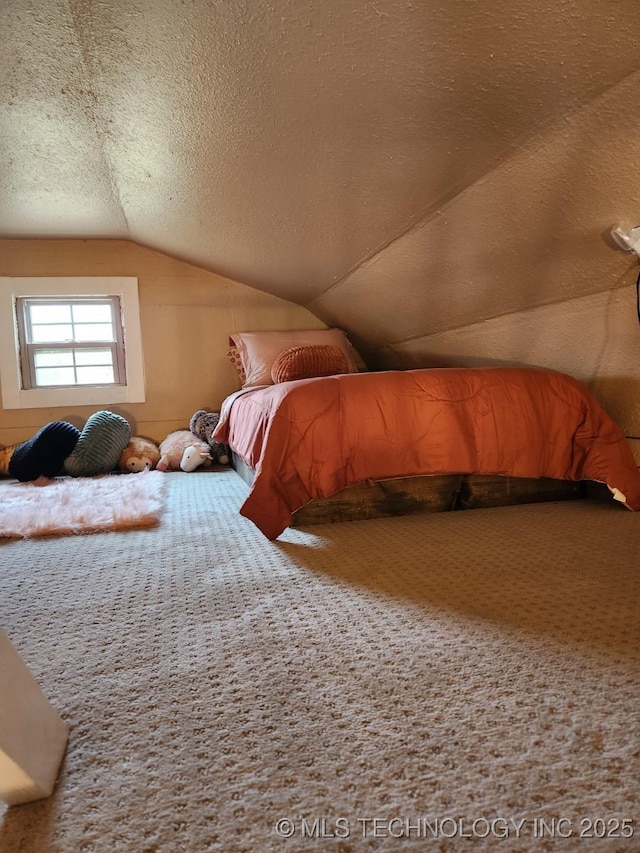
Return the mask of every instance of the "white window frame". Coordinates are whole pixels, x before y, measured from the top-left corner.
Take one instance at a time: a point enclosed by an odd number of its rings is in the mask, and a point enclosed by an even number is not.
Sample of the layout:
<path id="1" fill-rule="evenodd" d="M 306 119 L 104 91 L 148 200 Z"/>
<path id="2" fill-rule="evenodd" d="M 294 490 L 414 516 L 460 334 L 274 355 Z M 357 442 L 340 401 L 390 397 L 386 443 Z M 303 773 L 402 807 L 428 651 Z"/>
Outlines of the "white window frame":
<path id="1" fill-rule="evenodd" d="M 3 409 L 11 409 L 60 407 L 145 402 L 144 368 L 138 294 L 138 280 L 134 277 L 0 277 L 0 377 Z M 16 312 L 16 299 L 20 297 L 76 297 L 105 295 L 120 297 L 125 340 L 124 347 L 126 370 L 126 385 L 111 385 L 22 388 L 19 333 Z"/>
<path id="2" fill-rule="evenodd" d="M 109 386 L 126 384 L 126 370 L 124 354 L 124 335 L 120 297 L 110 294 L 97 296 L 68 297 L 52 296 L 43 298 L 25 297 L 16 297 L 16 313 L 21 344 L 20 351 L 22 386 L 28 389 L 43 387 L 66 387 L 80 385 L 94 385 Z M 72 338 L 65 340 L 49 340 L 35 341 L 34 336 L 34 324 L 32 310 L 39 307 L 53 308 L 63 306 L 69 309 L 68 315 Z M 107 339 L 78 340 L 75 333 L 78 322 L 74 320 L 74 313 L 71 306 L 91 307 L 97 305 L 108 308 L 110 315 L 109 325 L 111 333 Z M 77 370 L 83 366 L 78 364 L 78 356 L 83 352 L 96 350 L 109 351 L 111 361 L 110 365 L 114 378 L 102 382 L 98 381 L 84 383 L 77 381 Z M 40 384 L 37 380 L 38 373 L 37 356 L 44 349 L 48 355 L 62 351 L 71 356 L 71 361 L 63 366 L 71 369 L 76 381 L 68 382 L 44 382 Z M 58 363 L 52 367 L 57 370 L 62 365 Z"/>

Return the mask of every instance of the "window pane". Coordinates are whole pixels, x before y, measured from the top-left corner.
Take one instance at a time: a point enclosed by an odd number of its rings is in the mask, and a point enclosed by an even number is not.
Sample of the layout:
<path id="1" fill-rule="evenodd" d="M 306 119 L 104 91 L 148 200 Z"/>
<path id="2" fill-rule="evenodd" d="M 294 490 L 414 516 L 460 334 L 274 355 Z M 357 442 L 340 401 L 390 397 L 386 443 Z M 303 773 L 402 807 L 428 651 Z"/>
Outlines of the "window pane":
<path id="1" fill-rule="evenodd" d="M 79 365 L 89 366 L 98 365 L 112 365 L 112 353 L 110 349 L 84 349 L 76 351 L 76 364 Z"/>
<path id="2" fill-rule="evenodd" d="M 110 341 L 114 340 L 113 333 L 113 329 L 111 324 L 83 324 L 75 326 L 75 340 L 80 341 Z"/>
<path id="3" fill-rule="evenodd" d="M 29 305 L 29 312 L 32 323 L 37 324 L 46 323 L 44 324 L 55 323 L 67 323 L 71 322 L 71 315 L 70 306 L 65 304 L 55 304 L 35 305 Z"/>
<path id="4" fill-rule="evenodd" d="M 105 367 L 77 367 L 77 380 L 78 384 L 103 384 L 107 383 L 112 384 L 114 381 L 114 373 L 112 367 L 103 366 Z"/>
<path id="5" fill-rule="evenodd" d="M 111 324 L 112 320 L 111 305 L 106 303 L 99 303 L 97 304 L 73 304 L 72 308 L 73 312 L 73 322 L 78 323 L 88 322 L 91 323 L 107 323 Z"/>
<path id="6" fill-rule="evenodd" d="M 37 325 L 32 327 L 32 343 L 55 342 L 65 342 L 72 339 L 72 325 Z"/>
<path id="7" fill-rule="evenodd" d="M 58 350 L 39 350 L 34 352 L 34 360 L 36 368 L 41 367 L 73 366 L 73 350 L 60 349 Z"/>
<path id="8" fill-rule="evenodd" d="M 60 298 L 18 298 L 15 303 L 18 310 L 18 330 L 21 341 L 21 357 L 22 387 L 71 387 L 97 385 L 106 386 L 126 383 L 124 364 L 125 359 L 119 297 L 102 295 L 92 298 L 79 295 Z"/>
<path id="9" fill-rule="evenodd" d="M 36 386 L 62 385 L 75 385 L 74 368 L 38 368 L 36 371 Z"/>

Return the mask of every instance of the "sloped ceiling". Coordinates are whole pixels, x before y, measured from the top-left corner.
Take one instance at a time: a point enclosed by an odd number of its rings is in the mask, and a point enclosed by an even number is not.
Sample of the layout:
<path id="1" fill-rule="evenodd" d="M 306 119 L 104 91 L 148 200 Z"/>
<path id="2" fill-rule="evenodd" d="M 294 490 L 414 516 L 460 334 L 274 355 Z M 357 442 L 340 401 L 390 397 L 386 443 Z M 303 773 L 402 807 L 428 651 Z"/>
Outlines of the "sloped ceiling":
<path id="1" fill-rule="evenodd" d="M 538 0 L 522 4 L 508 0 L 144 0 L 5 0 L 0 9 L 1 130 L 2 162 L 0 228 L 1 236 L 128 238 L 308 307 L 327 322 L 340 324 L 370 350 L 382 352 L 502 315 L 607 290 L 626 267 L 602 235 L 618 219 L 640 213 L 639 116 L 640 55 L 637 49 L 637 0 Z"/>

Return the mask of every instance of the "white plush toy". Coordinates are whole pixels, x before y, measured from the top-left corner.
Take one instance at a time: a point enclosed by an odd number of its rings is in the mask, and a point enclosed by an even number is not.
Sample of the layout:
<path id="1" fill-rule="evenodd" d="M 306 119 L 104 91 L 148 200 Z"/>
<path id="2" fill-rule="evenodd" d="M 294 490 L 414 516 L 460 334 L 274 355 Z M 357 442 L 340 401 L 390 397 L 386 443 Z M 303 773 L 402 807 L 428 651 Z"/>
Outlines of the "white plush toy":
<path id="1" fill-rule="evenodd" d="M 174 471 L 181 470 L 187 472 L 191 472 L 203 465 L 208 468 L 212 463 L 212 458 L 209 445 L 195 436 L 190 430 L 178 430 L 169 434 L 160 445 L 160 459 L 156 467 L 160 471 Z"/>

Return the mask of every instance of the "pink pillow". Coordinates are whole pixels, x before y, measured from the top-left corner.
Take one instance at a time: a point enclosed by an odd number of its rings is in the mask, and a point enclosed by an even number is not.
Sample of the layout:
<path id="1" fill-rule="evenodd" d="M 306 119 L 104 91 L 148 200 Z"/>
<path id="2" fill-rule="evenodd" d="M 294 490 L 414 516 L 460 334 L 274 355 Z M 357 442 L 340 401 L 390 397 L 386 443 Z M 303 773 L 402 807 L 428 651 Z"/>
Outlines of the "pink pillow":
<path id="1" fill-rule="evenodd" d="M 345 354 L 339 347 L 326 345 L 296 346 L 282 351 L 275 360 L 271 372 L 271 376 L 274 383 L 339 374 L 349 372 L 349 366 Z"/>
<path id="2" fill-rule="evenodd" d="M 230 345 L 235 345 L 239 352 L 246 378 L 243 386 L 266 385 L 273 384 L 271 372 L 275 360 L 283 350 L 293 347 L 322 345 L 339 347 L 345 355 L 348 369 L 344 372 L 353 373 L 358 372 L 354 357 L 354 352 L 344 332 L 339 329 L 320 330 L 245 332 L 230 335 Z"/>
<path id="3" fill-rule="evenodd" d="M 234 367 L 238 375 L 241 385 L 244 385 L 246 378 L 240 355 L 236 346 L 229 348 L 227 353 L 227 357 Z"/>

